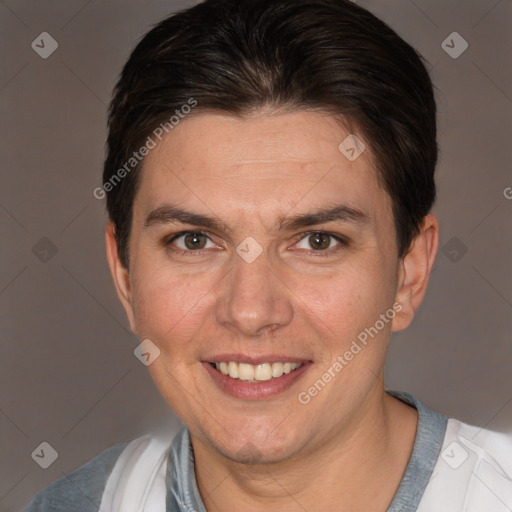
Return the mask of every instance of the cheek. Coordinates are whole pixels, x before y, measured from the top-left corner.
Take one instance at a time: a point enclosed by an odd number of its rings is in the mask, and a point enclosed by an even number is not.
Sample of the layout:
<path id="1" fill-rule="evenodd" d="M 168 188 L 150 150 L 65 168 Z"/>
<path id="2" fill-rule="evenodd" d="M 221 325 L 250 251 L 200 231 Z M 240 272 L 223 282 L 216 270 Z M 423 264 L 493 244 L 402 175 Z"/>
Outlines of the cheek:
<path id="1" fill-rule="evenodd" d="M 320 279 L 309 279 L 303 282 L 298 289 L 297 294 L 303 304 L 302 311 L 315 335 L 317 345 L 315 353 L 320 356 L 317 360 L 319 367 L 318 375 L 329 370 L 334 371 L 337 377 L 336 381 L 345 389 L 363 381 L 372 382 L 381 369 L 385 357 L 391 325 L 391 316 L 382 321 L 380 315 L 392 310 L 394 301 L 394 283 L 391 272 L 375 259 L 361 259 L 360 262 L 347 266 L 330 276 L 325 276 Z M 338 361 L 338 366 L 333 368 L 334 361 Z M 331 391 L 335 393 L 336 385 Z"/>
<path id="2" fill-rule="evenodd" d="M 295 283 L 296 294 L 299 303 L 303 302 L 305 312 L 310 311 L 308 316 L 324 324 L 325 328 L 338 337 L 343 335 L 341 339 L 346 339 L 348 334 L 353 335 L 368 326 L 373 325 L 380 314 L 385 312 L 393 303 L 394 293 L 394 283 L 392 279 L 387 279 L 385 270 L 382 265 L 372 265 L 363 263 L 351 266 L 347 265 L 334 273 L 320 277 L 309 277 Z"/>
<path id="3" fill-rule="evenodd" d="M 141 269 L 140 275 L 143 279 L 134 278 L 134 312 L 136 324 L 141 337 L 149 338 L 165 352 L 177 352 L 181 346 L 189 343 L 203 323 L 207 312 L 211 307 L 211 296 L 209 292 L 215 287 L 214 279 L 207 276 L 180 276 L 168 271 L 145 271 Z"/>

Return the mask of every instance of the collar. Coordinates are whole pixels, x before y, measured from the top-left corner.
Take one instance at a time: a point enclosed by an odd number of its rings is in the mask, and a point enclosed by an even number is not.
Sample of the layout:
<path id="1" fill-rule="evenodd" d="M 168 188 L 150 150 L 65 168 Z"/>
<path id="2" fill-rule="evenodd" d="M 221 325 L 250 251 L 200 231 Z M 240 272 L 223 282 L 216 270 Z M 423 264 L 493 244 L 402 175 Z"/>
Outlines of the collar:
<path id="1" fill-rule="evenodd" d="M 429 409 L 422 404 L 411 394 L 405 392 L 386 390 L 387 393 L 416 408 L 418 412 L 418 426 L 413 450 L 404 475 L 397 491 L 387 512 L 410 512 L 416 510 L 430 478 L 441 448 L 445 433 L 448 418 L 443 415 Z M 173 440 L 169 453 L 169 459 L 167 477 L 167 490 L 166 507 L 167 511 L 184 512 L 207 512 L 198 489 L 194 468 L 194 457 L 188 429 L 184 427 Z"/>

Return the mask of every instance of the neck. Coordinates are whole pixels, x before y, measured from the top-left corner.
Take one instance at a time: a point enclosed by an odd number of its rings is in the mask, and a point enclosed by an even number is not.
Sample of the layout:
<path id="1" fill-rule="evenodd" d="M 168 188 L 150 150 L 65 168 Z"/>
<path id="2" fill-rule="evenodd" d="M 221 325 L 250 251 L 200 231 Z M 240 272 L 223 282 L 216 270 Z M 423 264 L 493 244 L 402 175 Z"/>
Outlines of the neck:
<path id="1" fill-rule="evenodd" d="M 381 388 L 362 405 L 356 417 L 341 431 L 307 453 L 301 453 L 288 460 L 273 464 L 241 464 L 225 458 L 212 448 L 192 438 L 196 463 L 195 471 L 199 489 L 207 510 L 213 512 L 236 509 L 243 506 L 254 512 L 266 511 L 277 506 L 284 512 L 300 510 L 312 510 L 339 511 L 341 507 L 352 512 L 372 510 L 385 511 L 391 502 L 403 476 L 413 448 L 417 424 L 417 411 L 387 394 Z"/>

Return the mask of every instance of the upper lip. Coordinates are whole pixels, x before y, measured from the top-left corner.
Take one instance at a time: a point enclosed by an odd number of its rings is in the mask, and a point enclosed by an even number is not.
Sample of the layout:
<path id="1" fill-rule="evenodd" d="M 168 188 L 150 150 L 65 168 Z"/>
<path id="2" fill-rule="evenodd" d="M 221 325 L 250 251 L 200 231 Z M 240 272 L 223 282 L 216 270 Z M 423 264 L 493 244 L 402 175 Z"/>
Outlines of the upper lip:
<path id="1" fill-rule="evenodd" d="M 253 356 L 241 354 L 221 354 L 213 356 L 204 359 L 205 362 L 219 363 L 222 362 L 234 362 L 255 365 L 266 363 L 278 362 L 287 363 L 285 362 L 296 363 L 305 363 L 311 360 L 307 358 L 305 358 L 272 354 L 260 355 L 253 355 Z"/>

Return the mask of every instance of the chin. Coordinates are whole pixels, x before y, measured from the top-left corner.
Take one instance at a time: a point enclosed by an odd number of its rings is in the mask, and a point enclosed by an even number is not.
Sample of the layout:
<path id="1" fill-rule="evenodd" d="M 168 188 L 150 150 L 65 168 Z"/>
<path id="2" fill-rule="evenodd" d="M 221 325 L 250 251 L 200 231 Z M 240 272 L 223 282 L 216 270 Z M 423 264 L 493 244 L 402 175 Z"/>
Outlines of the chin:
<path id="1" fill-rule="evenodd" d="M 217 452 L 228 459 L 241 464 L 270 464 L 283 462 L 291 458 L 299 451 L 300 447 L 306 443 L 306 439 L 298 439 L 298 435 L 294 435 L 289 428 L 282 430 L 277 427 L 273 427 L 267 430 L 256 429 L 251 430 L 249 424 L 237 432 L 223 431 L 222 436 L 219 432 L 208 437 L 208 442 Z"/>

